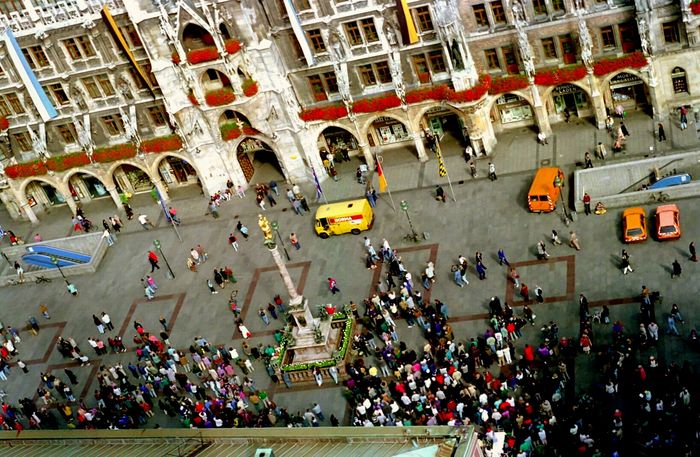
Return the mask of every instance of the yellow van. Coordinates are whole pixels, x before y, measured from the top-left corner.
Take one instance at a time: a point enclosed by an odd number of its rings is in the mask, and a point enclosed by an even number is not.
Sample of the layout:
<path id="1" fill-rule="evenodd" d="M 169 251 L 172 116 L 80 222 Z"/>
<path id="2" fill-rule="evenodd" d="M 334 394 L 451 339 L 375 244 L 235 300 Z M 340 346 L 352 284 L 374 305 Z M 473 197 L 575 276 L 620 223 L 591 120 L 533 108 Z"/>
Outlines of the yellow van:
<path id="1" fill-rule="evenodd" d="M 550 212 L 555 210 L 561 190 L 560 186 L 555 185 L 555 181 L 559 180 L 561 186 L 563 186 L 565 177 L 563 171 L 556 167 L 548 167 L 538 169 L 528 193 L 528 207 L 531 212 Z"/>
<path id="2" fill-rule="evenodd" d="M 324 205 L 320 206 L 317 210 L 315 218 L 315 232 L 322 238 L 327 238 L 331 235 L 337 235 L 346 233 L 359 234 L 363 231 L 371 228 L 374 220 L 374 216 L 372 208 L 366 199 L 354 200 Z"/>

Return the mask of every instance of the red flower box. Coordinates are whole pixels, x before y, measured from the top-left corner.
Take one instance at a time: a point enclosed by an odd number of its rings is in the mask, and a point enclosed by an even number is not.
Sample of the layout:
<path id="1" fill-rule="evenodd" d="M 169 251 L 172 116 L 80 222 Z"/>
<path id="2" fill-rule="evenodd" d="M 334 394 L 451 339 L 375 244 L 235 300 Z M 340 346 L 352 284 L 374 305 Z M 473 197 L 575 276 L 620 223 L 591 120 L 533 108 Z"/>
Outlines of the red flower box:
<path id="1" fill-rule="evenodd" d="M 567 66 L 569 67 L 540 70 L 535 74 L 535 84 L 545 86 L 552 86 L 579 80 L 586 76 L 587 72 L 585 67 L 582 65 Z"/>
<path id="2" fill-rule="evenodd" d="M 242 84 L 243 93 L 248 97 L 251 97 L 257 94 L 258 90 L 258 87 L 257 82 L 251 79 L 246 79 Z"/>
<path id="3" fill-rule="evenodd" d="M 301 119 L 307 122 L 319 120 L 323 120 L 330 121 L 339 119 L 347 116 L 348 112 L 345 106 L 340 104 L 333 104 L 330 105 L 302 110 L 299 115 Z"/>
<path id="4" fill-rule="evenodd" d="M 219 56 L 217 48 L 213 46 L 197 49 L 187 52 L 187 59 L 190 64 L 195 64 L 217 60 Z"/>
<path id="5" fill-rule="evenodd" d="M 452 91 L 448 92 L 448 100 L 455 102 L 469 102 L 481 99 L 488 91 L 491 85 L 491 77 L 488 75 L 484 75 L 479 78 L 478 84 L 468 90 L 457 92 Z"/>
<path id="6" fill-rule="evenodd" d="M 244 125 L 242 130 L 244 135 L 258 135 L 260 132 L 248 125 Z"/>
<path id="7" fill-rule="evenodd" d="M 104 163 L 131 158 L 136 155 L 136 147 L 131 143 L 120 144 L 96 149 L 93 155 L 93 160 L 100 163 Z"/>
<path id="8" fill-rule="evenodd" d="M 493 79 L 489 91 L 490 94 L 494 95 L 503 93 L 512 92 L 528 87 L 528 80 L 526 76 L 522 75 L 517 75 L 513 76 L 509 76 Z"/>
<path id="9" fill-rule="evenodd" d="M 199 103 L 193 93 L 189 93 L 191 94 L 188 94 L 188 98 L 192 105 L 199 106 Z"/>
<path id="10" fill-rule="evenodd" d="M 418 73 L 418 78 L 421 84 L 424 84 L 430 82 L 431 78 L 431 77 L 430 73 L 420 73 L 419 75 Z"/>
<path id="11" fill-rule="evenodd" d="M 700 4 L 699 0 L 694 2 L 690 4 L 690 9 L 692 13 L 696 15 L 700 15 Z"/>
<path id="12" fill-rule="evenodd" d="M 0 131 L 3 131 L 8 129 L 9 127 L 9 120 L 4 116 L 0 116 Z"/>
<path id="13" fill-rule="evenodd" d="M 141 151 L 148 153 L 156 153 L 168 151 L 172 151 L 181 149 L 183 144 L 181 138 L 177 135 L 168 135 L 170 136 L 159 137 L 143 141 L 141 144 Z"/>
<path id="14" fill-rule="evenodd" d="M 228 87 L 223 88 L 208 92 L 205 95 L 205 99 L 206 103 L 210 106 L 220 106 L 229 104 L 235 101 L 235 95 L 232 89 Z"/>
<path id="15" fill-rule="evenodd" d="M 206 33 L 202 35 L 201 38 L 202 41 L 205 45 L 210 46 L 214 45 L 214 40 L 211 34 L 207 33 Z"/>
<path id="16" fill-rule="evenodd" d="M 229 55 L 233 55 L 240 51 L 241 47 L 241 45 L 240 41 L 234 39 L 230 39 L 225 41 L 225 49 L 226 51 Z"/>
<path id="17" fill-rule="evenodd" d="M 237 123 L 232 122 L 230 123 L 223 124 L 220 128 L 221 135 L 223 140 L 227 141 L 232 140 L 237 138 L 241 136 L 241 131 Z"/>
<path id="18" fill-rule="evenodd" d="M 328 98 L 326 93 L 324 92 L 315 92 L 314 95 L 315 100 L 319 102 L 326 101 Z"/>
<path id="19" fill-rule="evenodd" d="M 69 169 L 88 165 L 90 164 L 90 160 L 86 153 L 81 152 L 58 156 L 50 157 L 45 164 L 48 169 L 57 172 L 61 172 Z"/>
<path id="20" fill-rule="evenodd" d="M 603 59 L 594 63 L 594 74 L 597 76 L 602 76 L 626 68 L 641 68 L 647 65 L 647 60 L 643 53 L 638 51 L 619 58 L 607 59 Z"/>
<path id="21" fill-rule="evenodd" d="M 43 162 L 39 160 L 34 160 L 34 161 L 12 165 L 5 167 L 5 174 L 11 179 L 42 175 L 46 174 L 48 170 Z"/>
<path id="22" fill-rule="evenodd" d="M 394 94 L 389 95 L 359 100 L 353 104 L 352 111 L 356 113 L 370 113 L 378 111 L 382 111 L 400 106 L 402 101 Z"/>
<path id="23" fill-rule="evenodd" d="M 455 93 L 448 86 L 443 84 L 443 85 L 436 86 L 424 89 L 420 89 L 407 92 L 406 97 L 406 102 L 409 104 L 419 103 L 424 101 L 433 100 L 441 101 L 450 99 L 450 93 Z"/>
<path id="24" fill-rule="evenodd" d="M 179 55 L 177 52 L 173 52 L 171 58 L 172 62 L 177 65 L 178 64 L 180 64 L 181 60 Z"/>

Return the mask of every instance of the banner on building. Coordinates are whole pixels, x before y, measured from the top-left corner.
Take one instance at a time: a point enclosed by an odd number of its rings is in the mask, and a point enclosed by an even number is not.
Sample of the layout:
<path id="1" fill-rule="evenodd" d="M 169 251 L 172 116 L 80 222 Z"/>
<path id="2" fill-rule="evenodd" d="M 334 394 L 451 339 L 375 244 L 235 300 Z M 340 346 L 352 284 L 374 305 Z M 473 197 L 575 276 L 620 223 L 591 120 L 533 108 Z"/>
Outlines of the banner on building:
<path id="1" fill-rule="evenodd" d="M 149 76 L 137 61 L 133 53 L 110 12 L 108 5 L 105 5 L 101 12 L 107 26 L 113 34 L 119 45 L 126 54 L 128 59 L 132 65 L 146 84 L 151 92 L 153 93 L 154 89 Z"/>
<path id="2" fill-rule="evenodd" d="M 440 149 L 438 148 L 436 151 L 436 153 L 438 161 L 438 172 L 440 177 L 444 177 L 447 175 L 447 171 L 445 165 Z"/>
<path id="3" fill-rule="evenodd" d="M 19 75 L 23 83 L 43 121 L 47 122 L 53 118 L 57 117 L 58 113 L 41 85 L 26 59 L 15 38 L 12 31 L 9 27 L 0 29 L 0 33 L 8 51 L 8 55 Z"/>
<path id="4" fill-rule="evenodd" d="M 295 36 L 301 48 L 306 61 L 307 65 L 311 66 L 315 64 L 315 59 L 301 24 L 295 7 L 291 0 L 284 0 L 285 8 Z"/>
<path id="5" fill-rule="evenodd" d="M 406 0 L 396 0 L 397 14 L 402 36 L 402 42 L 404 46 L 417 43 L 418 41 L 418 36 L 415 24 Z"/>

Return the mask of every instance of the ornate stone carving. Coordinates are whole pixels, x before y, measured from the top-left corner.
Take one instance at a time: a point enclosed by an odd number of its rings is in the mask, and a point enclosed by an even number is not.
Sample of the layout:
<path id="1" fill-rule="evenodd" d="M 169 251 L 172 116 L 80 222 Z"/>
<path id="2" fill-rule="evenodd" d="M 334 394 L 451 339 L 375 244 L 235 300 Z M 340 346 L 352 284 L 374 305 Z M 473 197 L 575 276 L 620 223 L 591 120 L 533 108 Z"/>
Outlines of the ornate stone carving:
<path id="1" fill-rule="evenodd" d="M 512 7 L 514 17 L 514 21 L 518 37 L 518 44 L 521 57 L 525 71 L 531 84 L 534 82 L 535 69 L 532 50 L 526 33 L 523 26 L 527 25 L 523 6 L 519 0 L 515 0 Z"/>
<path id="2" fill-rule="evenodd" d="M 31 127 L 27 126 L 28 133 L 31 139 L 32 145 L 33 150 L 37 153 L 40 158 L 45 159 L 49 157 L 46 145 L 45 138 L 41 138 Z"/>
<path id="3" fill-rule="evenodd" d="M 638 18 L 637 22 L 641 46 L 643 52 L 646 57 L 653 56 L 653 48 L 651 43 L 649 26 L 645 18 Z"/>
<path id="4" fill-rule="evenodd" d="M 402 105 L 406 105 L 405 95 L 406 97 L 406 90 L 403 77 L 403 71 L 402 71 L 400 54 L 396 51 L 393 51 L 388 54 L 389 58 L 388 61 L 395 92 L 401 101 Z"/>
<path id="5" fill-rule="evenodd" d="M 577 8 L 576 12 L 578 20 L 579 42 L 581 50 L 581 58 L 589 73 L 592 72 L 593 59 L 592 58 L 592 49 L 593 45 L 590 33 L 583 15 L 586 9 L 581 8 Z"/>

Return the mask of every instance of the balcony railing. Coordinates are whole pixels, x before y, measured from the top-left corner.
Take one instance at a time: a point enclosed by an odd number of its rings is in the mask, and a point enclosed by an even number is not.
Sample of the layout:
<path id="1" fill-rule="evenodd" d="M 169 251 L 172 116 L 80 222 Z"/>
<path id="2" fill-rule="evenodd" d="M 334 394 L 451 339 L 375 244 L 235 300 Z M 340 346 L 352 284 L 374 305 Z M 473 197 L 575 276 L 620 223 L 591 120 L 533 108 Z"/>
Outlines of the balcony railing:
<path id="1" fill-rule="evenodd" d="M 75 0 L 64 0 L 60 2 L 45 2 L 43 7 L 34 7 L 32 12 L 39 20 L 33 20 L 29 10 L 14 11 L 7 15 L 0 14 L 0 23 L 7 23 L 15 33 L 32 30 L 39 27 L 48 28 L 54 28 L 83 22 L 89 19 L 97 20 L 103 7 L 108 5 L 113 14 L 124 12 L 123 0 L 84 0 L 87 8 L 82 10 L 79 7 L 79 2 Z"/>

